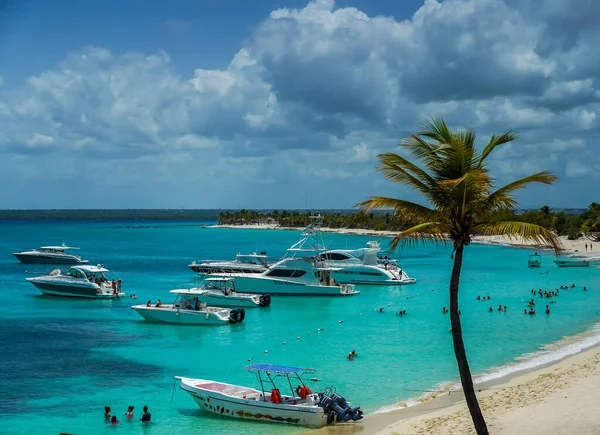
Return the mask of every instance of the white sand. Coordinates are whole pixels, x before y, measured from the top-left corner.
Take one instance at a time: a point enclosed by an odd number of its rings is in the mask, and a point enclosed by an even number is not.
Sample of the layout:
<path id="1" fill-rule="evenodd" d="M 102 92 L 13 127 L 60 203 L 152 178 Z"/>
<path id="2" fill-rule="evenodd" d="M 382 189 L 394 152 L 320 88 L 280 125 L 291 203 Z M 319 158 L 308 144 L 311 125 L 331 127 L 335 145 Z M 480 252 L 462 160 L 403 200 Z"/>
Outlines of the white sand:
<path id="1" fill-rule="evenodd" d="M 496 435 L 526 434 L 530 435 L 561 434 L 569 435 L 600 434 L 600 413 L 598 409 L 600 394 L 600 348 L 596 347 L 567 358 L 555 364 L 518 375 L 502 384 L 497 384 L 478 394 L 481 406 L 490 432 Z M 386 414 L 378 414 L 365 418 L 363 434 L 391 435 L 410 434 L 420 435 L 435 434 L 475 434 L 464 398 L 460 392 L 453 392 L 451 396 L 459 397 L 460 401 L 455 404 L 449 403 L 449 396 L 441 396 L 418 406 Z"/>

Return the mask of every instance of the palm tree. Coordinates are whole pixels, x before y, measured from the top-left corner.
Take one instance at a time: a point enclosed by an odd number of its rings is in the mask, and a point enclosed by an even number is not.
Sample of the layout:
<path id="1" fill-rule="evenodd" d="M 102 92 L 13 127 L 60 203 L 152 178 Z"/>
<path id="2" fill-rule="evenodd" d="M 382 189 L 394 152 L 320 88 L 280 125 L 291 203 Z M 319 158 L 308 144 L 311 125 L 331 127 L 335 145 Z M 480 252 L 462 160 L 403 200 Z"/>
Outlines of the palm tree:
<path id="1" fill-rule="evenodd" d="M 550 247 L 558 254 L 562 248 L 560 241 L 552 232 L 535 224 L 501 220 L 506 212 L 514 209 L 517 203 L 513 196 L 516 191 L 534 182 L 550 184 L 558 179 L 549 172 L 545 171 L 528 176 L 496 189 L 487 167 L 487 159 L 497 146 L 516 140 L 517 135 L 510 131 L 499 136 L 493 136 L 482 151 L 475 148 L 475 133 L 472 129 L 451 131 L 442 119 L 431 118 L 423 121 L 423 131 L 406 137 L 400 145 L 412 154 L 422 165 L 418 165 L 395 153 L 380 154 L 378 170 L 391 181 L 406 184 L 420 193 L 429 203 L 430 207 L 400 199 L 375 196 L 359 204 L 361 210 L 366 212 L 376 208 L 393 209 L 395 213 L 412 222 L 421 222 L 395 236 L 389 245 L 392 251 L 400 245 L 419 242 L 452 243 L 454 262 L 450 282 L 450 315 L 453 344 L 462 386 L 467 403 L 477 434 L 488 434 L 487 427 L 477 400 L 463 341 L 458 302 L 459 283 L 464 249 L 471 242 L 474 235 L 500 235 L 510 237 L 519 236 L 526 240 Z"/>
<path id="2" fill-rule="evenodd" d="M 552 224 L 553 216 L 553 211 L 549 206 L 545 205 L 544 206 L 540 208 L 539 212 L 541 213 L 543 223 L 546 228 L 550 228 Z"/>

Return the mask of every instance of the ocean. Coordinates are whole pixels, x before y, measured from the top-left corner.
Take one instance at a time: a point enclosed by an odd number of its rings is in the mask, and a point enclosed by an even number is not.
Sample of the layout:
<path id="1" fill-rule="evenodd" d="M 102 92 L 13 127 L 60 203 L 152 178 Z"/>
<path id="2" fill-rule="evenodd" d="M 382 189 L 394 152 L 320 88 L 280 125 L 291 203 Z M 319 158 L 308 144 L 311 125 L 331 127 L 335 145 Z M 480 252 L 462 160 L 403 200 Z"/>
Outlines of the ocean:
<path id="1" fill-rule="evenodd" d="M 205 222 L 0 221 L 0 363 L 0 434 L 157 434 L 183 435 L 191 433 L 240 434 L 296 433 L 299 428 L 234 420 L 203 413 L 188 394 L 174 387 L 173 375 L 196 377 L 256 387 L 255 377 L 244 370 L 249 361 L 317 368 L 317 382 L 307 382 L 314 391 L 334 384 L 343 396 L 369 413 L 411 404 L 431 391 L 458 380 L 447 314 L 442 314 L 442 307 L 448 307 L 448 285 L 452 262 L 450 248 L 423 244 L 394 254 L 408 274 L 419 282 L 405 286 L 356 286 L 361 295 L 346 298 L 274 297 L 268 309 L 248 309 L 244 323 L 212 327 L 194 327 L 148 324 L 129 308 L 134 302 L 128 297 L 111 301 L 66 299 L 44 296 L 24 279 L 66 266 L 22 265 L 12 255 L 13 251 L 60 243 L 81 247 L 80 254 L 92 264 L 104 263 L 110 278 L 122 278 L 125 293 L 138 295 L 137 303 L 170 299 L 169 290 L 197 284 L 195 274 L 186 267 L 192 260 L 233 258 L 236 253 L 265 251 L 276 258 L 301 237 L 299 231 L 200 228 Z M 473 244 L 466 249 L 460 291 L 463 331 L 471 368 L 478 379 L 487 380 L 548 362 L 600 342 L 600 270 L 595 266 L 584 268 L 556 268 L 549 253 L 542 253 L 543 268 L 527 268 L 529 250 L 500 246 Z M 532 288 L 550 290 L 575 283 L 575 289 L 563 290 L 552 301 L 536 297 L 536 316 L 523 315 Z M 375 237 L 324 234 L 328 248 L 360 248 Z M 134 405 L 136 418 L 116 426 L 107 425 L 103 419 L 104 405 L 111 406 L 113 414 L 122 419 L 129 405 Z M 143 406 L 149 406 L 153 422 L 145 427 L 138 421 Z M 354 348 L 359 357 L 349 361 L 345 355 Z M 492 300 L 478 301 L 476 296 L 489 296 Z M 545 305 L 550 304 L 551 315 L 544 314 Z M 407 316 L 396 316 L 398 310 L 407 310 Z M 507 311 L 497 312 L 498 305 L 507 306 Z M 380 238 L 383 248 L 389 239 Z"/>

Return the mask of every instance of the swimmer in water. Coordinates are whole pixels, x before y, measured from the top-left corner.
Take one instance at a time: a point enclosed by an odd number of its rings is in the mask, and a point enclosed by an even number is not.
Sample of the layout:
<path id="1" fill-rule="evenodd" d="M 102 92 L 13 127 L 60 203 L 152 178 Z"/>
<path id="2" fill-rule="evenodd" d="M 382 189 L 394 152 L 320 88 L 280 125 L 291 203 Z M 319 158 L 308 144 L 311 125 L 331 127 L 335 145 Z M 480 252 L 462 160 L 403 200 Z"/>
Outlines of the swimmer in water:
<path id="1" fill-rule="evenodd" d="M 106 419 L 110 419 L 111 417 L 111 408 L 108 406 L 106 406 L 104 407 L 105 411 L 104 415 Z"/>
<path id="2" fill-rule="evenodd" d="M 126 418 L 130 419 L 134 418 L 133 409 L 134 411 L 134 406 L 129 406 L 127 411 L 125 415 Z"/>
<path id="3" fill-rule="evenodd" d="M 548 305 L 546 305 L 546 312 L 545 310 L 546 314 L 550 314 L 550 309 Z"/>
<path id="4" fill-rule="evenodd" d="M 111 424 L 114 425 L 116 425 L 120 423 L 120 421 L 119 419 L 118 421 L 116 416 L 112 416 L 111 420 Z"/>
<path id="5" fill-rule="evenodd" d="M 357 352 L 356 354 L 355 350 L 353 350 L 348 354 L 347 358 L 351 360 L 355 358 L 357 356 Z"/>

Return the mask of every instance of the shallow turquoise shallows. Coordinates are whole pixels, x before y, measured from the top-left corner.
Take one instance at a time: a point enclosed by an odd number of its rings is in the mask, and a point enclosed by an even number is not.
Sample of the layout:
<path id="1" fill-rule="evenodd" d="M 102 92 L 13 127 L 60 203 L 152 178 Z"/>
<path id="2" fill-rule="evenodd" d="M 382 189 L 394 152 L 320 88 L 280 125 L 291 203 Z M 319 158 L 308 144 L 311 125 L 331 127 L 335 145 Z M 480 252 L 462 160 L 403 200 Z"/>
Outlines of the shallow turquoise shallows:
<path id="1" fill-rule="evenodd" d="M 417 284 L 398 287 L 360 287 L 361 295 L 345 298 L 274 297 L 271 308 L 248 310 L 245 323 L 212 327 L 184 327 L 145 323 L 131 308 L 131 298 L 110 301 L 65 299 L 41 295 L 25 278 L 51 271 L 52 266 L 22 265 L 12 255 L 12 251 L 65 242 L 83 249 L 79 252 L 93 264 L 102 263 L 111 271 L 108 276 L 122 279 L 124 292 L 139 295 L 138 303 L 170 299 L 169 289 L 195 284 L 195 275 L 186 267 L 192 260 L 230 258 L 239 252 L 263 251 L 278 257 L 301 236 L 298 231 L 283 231 L 200 228 L 200 223 L 112 222 L 1 222 L 0 227 L 0 416 L 1 434 L 161 434 L 180 435 L 194 433 L 233 434 L 293 433 L 298 428 L 233 420 L 202 413 L 187 394 L 173 387 L 173 375 L 203 378 L 256 387 L 255 378 L 243 370 L 249 361 L 315 367 L 319 381 L 308 383 L 314 391 L 333 384 L 349 400 L 371 412 L 425 395 L 425 391 L 458 379 L 449 329 L 449 316 L 440 312 L 448 303 L 447 287 L 452 263 L 449 249 L 426 245 L 404 250 L 397 257 L 409 275 L 418 278 Z M 600 340 L 596 327 L 600 312 L 600 271 L 597 267 L 560 269 L 553 264 L 551 254 L 543 254 L 543 268 L 527 269 L 528 250 L 473 244 L 467 248 L 461 282 L 460 305 L 466 345 L 473 372 L 485 379 L 544 362 Z M 575 283 L 577 288 L 561 291 L 548 316 L 542 313 L 549 300 L 536 298 L 537 316 L 523 315 L 532 288 L 550 290 Z M 374 237 L 326 234 L 328 248 L 359 248 Z M 111 428 L 102 417 L 107 404 L 121 420 L 129 405 L 134 405 L 136 418 Z M 145 404 L 151 409 L 153 424 L 143 427 L 138 419 Z M 359 356 L 350 362 L 345 355 L 354 348 Z M 477 296 L 491 296 L 491 301 L 476 301 Z M 406 309 L 408 316 L 398 317 L 395 312 Z M 496 311 L 499 304 L 508 306 L 506 312 Z"/>

